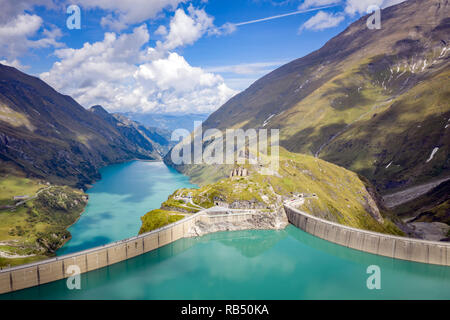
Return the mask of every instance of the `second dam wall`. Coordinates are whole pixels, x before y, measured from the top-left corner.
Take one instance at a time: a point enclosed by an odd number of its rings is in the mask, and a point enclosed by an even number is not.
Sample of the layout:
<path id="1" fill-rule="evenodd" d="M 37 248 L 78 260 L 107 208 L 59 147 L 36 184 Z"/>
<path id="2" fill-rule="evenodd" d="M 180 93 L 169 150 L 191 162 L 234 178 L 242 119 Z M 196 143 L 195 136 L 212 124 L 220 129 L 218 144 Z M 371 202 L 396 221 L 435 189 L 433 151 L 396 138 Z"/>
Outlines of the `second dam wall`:
<path id="1" fill-rule="evenodd" d="M 428 241 L 394 236 L 357 229 L 345 226 L 315 217 L 285 204 L 285 209 L 289 222 L 304 231 L 321 239 L 353 249 L 369 253 L 392 258 L 416 262 L 446 266 L 450 266 L 450 243 Z"/>
<path id="2" fill-rule="evenodd" d="M 152 251 L 183 238 L 191 238 L 198 224 L 212 224 L 229 223 L 240 224 L 253 219 L 262 214 L 248 209 L 233 213 L 225 212 L 221 213 L 216 211 L 212 214 L 204 211 L 162 228 L 142 235 L 88 250 L 0 271 L 0 294 L 7 293 L 60 280 L 72 276 L 68 271 L 69 267 L 74 265 L 80 268 L 81 273 L 97 270 Z M 320 238 L 349 248 L 392 258 L 438 265 L 450 266 L 450 244 L 398 237 L 351 228 L 324 220 L 307 214 L 286 204 L 284 208 L 289 222 L 302 230 Z"/>

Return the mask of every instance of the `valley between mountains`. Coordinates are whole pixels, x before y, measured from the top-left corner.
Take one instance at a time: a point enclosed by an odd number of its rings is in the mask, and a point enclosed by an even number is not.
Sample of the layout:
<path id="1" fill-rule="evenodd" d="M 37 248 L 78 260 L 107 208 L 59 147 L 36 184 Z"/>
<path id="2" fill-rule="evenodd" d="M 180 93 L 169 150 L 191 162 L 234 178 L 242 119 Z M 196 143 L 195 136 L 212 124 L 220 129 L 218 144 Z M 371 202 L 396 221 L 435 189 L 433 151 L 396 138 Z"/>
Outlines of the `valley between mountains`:
<path id="1" fill-rule="evenodd" d="M 257 210 L 271 218 L 260 224 L 261 228 L 276 228 L 283 215 L 283 201 L 302 196 L 301 209 L 312 215 L 348 226 L 389 234 L 441 241 L 450 241 L 450 3 L 446 0 L 410 0 L 383 10 L 383 29 L 367 30 L 365 17 L 355 22 L 319 50 L 289 63 L 263 77 L 231 99 L 205 120 L 201 129 L 280 129 L 280 162 L 278 172 L 269 176 L 261 174 L 261 166 L 252 164 L 220 165 L 174 165 L 170 154 L 176 142 L 170 141 L 172 125 L 156 126 L 158 122 L 140 114 L 139 118 L 153 126 L 144 125 L 130 114 L 111 114 L 99 105 L 86 109 L 70 97 L 59 93 L 41 80 L 8 66 L 0 65 L 0 268 L 49 258 L 72 237 L 66 229 L 78 220 L 89 200 L 85 191 L 101 178 L 99 171 L 103 167 L 133 160 L 160 161 L 188 176 L 200 188 L 176 190 L 159 209 L 142 212 L 141 234 L 156 229 L 207 208 L 219 206 Z M 238 168 L 249 174 L 239 176 L 229 174 Z M 253 150 L 235 150 L 251 156 Z M 201 138 L 204 148 L 212 142 Z M 195 132 L 181 144 L 191 141 L 195 136 Z"/>

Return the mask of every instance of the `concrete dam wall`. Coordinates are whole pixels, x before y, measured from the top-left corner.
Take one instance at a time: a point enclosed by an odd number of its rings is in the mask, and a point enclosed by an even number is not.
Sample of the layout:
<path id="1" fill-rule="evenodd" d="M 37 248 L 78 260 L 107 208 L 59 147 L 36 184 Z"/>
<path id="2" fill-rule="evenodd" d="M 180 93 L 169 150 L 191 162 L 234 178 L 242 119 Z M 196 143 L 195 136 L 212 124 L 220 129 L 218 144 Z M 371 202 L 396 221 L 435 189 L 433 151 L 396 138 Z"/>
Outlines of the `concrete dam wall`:
<path id="1" fill-rule="evenodd" d="M 345 226 L 312 216 L 286 204 L 284 206 L 289 222 L 304 231 L 321 239 L 353 249 L 382 256 L 409 261 L 439 265 L 450 266 L 450 243 L 426 241 L 422 240 L 399 237 L 357 229 Z"/>
<path id="2" fill-rule="evenodd" d="M 0 294 L 7 293 L 40 285 L 67 278 L 74 275 L 68 272 L 68 268 L 74 265 L 80 268 L 81 273 L 97 270 L 152 251 L 183 238 L 191 238 L 197 224 L 213 224 L 228 223 L 241 224 L 260 215 L 257 211 L 249 210 L 238 210 L 230 214 L 228 209 L 223 212 L 218 211 L 210 212 L 206 210 L 186 218 L 178 222 L 142 235 L 73 254 L 57 257 L 43 261 L 2 270 L 0 272 Z M 450 244 L 418 240 L 392 236 L 351 228 L 327 221 L 307 214 L 285 204 L 284 208 L 290 223 L 310 234 L 331 242 L 350 248 L 370 253 L 393 258 L 425 263 L 450 266 Z"/>
<path id="3" fill-rule="evenodd" d="M 152 251 L 185 237 L 190 237 L 192 228 L 199 222 L 208 223 L 215 223 L 226 222 L 237 223 L 245 221 L 258 212 L 244 211 L 229 214 L 217 212 L 209 215 L 207 210 L 184 219 L 180 221 L 157 230 L 135 237 L 113 243 L 100 247 L 35 263 L 20 266 L 0 271 L 0 294 L 7 293 L 44 284 L 73 276 L 73 274 L 68 272 L 68 268 L 74 265 L 80 268 L 81 273 L 84 273 L 106 267 L 117 263 Z"/>

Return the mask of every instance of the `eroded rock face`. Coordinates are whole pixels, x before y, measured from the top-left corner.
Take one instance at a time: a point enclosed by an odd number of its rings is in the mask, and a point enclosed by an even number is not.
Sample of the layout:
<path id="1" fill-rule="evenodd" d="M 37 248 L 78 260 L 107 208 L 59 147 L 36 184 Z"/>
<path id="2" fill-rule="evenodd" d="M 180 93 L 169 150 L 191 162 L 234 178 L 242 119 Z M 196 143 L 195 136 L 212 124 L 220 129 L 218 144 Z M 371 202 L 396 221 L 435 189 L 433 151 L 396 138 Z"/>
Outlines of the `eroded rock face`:
<path id="1" fill-rule="evenodd" d="M 255 200 L 242 200 L 240 201 L 236 201 L 229 205 L 229 208 L 234 209 L 247 209 L 245 210 L 254 209 L 267 209 L 267 205 L 263 203 L 259 202 Z"/>
<path id="2" fill-rule="evenodd" d="M 418 238 L 431 241 L 444 241 L 449 242 L 447 235 L 450 230 L 450 228 L 447 224 L 438 222 L 426 223 L 428 222 L 415 222 L 408 224 L 413 227 L 415 232 L 418 234 Z"/>
<path id="3" fill-rule="evenodd" d="M 282 207 L 273 212 L 260 212 L 255 215 L 250 215 L 245 221 L 233 222 L 231 218 L 227 221 L 223 221 L 215 223 L 208 223 L 204 221 L 198 221 L 189 231 L 187 235 L 189 237 L 194 237 L 203 236 L 207 234 L 218 232 L 229 231 L 256 230 L 281 230 L 287 227 L 289 223 L 284 209 Z"/>
<path id="4" fill-rule="evenodd" d="M 382 216 L 376 203 L 373 198 L 369 195 L 368 197 L 364 197 L 366 201 L 365 207 L 367 211 L 368 211 L 375 220 L 382 224 L 383 222 L 384 224 L 384 220 Z"/>

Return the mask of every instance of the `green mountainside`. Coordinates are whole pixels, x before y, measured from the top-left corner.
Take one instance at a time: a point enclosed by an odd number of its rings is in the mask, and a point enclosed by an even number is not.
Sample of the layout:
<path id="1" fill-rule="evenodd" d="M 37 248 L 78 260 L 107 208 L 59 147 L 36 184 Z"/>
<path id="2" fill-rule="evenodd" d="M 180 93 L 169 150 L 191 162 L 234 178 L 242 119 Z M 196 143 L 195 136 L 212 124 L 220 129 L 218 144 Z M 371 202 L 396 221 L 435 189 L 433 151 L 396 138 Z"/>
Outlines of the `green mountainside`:
<path id="1" fill-rule="evenodd" d="M 361 18 L 318 50 L 283 66 L 260 79 L 246 90 L 231 99 L 208 118 L 203 125 L 203 132 L 215 128 L 224 132 L 228 129 L 280 129 L 280 145 L 289 151 L 313 156 L 346 168 L 368 179 L 378 193 L 385 195 L 450 176 L 450 54 L 450 3 L 446 0 L 410 0 L 382 10 L 382 30 L 369 30 L 366 25 L 367 17 Z M 190 176 L 193 182 L 203 185 L 214 182 L 227 176 L 230 166 L 173 165 L 168 154 L 164 161 L 181 172 Z M 420 206 L 430 209 L 434 205 L 438 205 L 431 212 L 440 212 L 439 217 L 449 214 L 448 207 L 428 196 Z M 394 210 L 403 213 L 414 208 L 418 210 L 409 213 L 413 216 L 422 212 L 415 206 L 400 206 Z"/>
<path id="2" fill-rule="evenodd" d="M 54 254 L 71 236 L 67 228 L 78 220 L 87 203 L 87 195 L 81 190 L 100 178 L 99 168 L 111 164 L 136 159 L 159 160 L 170 145 L 166 138 L 155 129 L 142 126 L 126 118 L 111 115 L 99 105 L 86 110 L 70 97 L 60 94 L 39 79 L 25 74 L 15 69 L 0 64 L 0 267 L 18 265 L 48 258 Z"/>
<path id="3" fill-rule="evenodd" d="M 111 115 L 119 122 L 121 126 L 131 127 L 135 129 L 154 146 L 155 150 L 156 148 L 160 154 L 163 155 L 167 154 L 171 148 L 176 144 L 171 141 L 171 131 L 167 130 L 163 128 L 155 127 L 148 126 L 140 123 L 141 122 L 134 121 L 119 113 L 115 113 Z"/>
<path id="4" fill-rule="evenodd" d="M 380 205 L 381 211 L 377 205 L 378 200 L 372 186 L 354 173 L 341 167 L 307 155 L 291 153 L 281 147 L 280 152 L 280 167 L 278 173 L 273 175 L 262 175 L 260 165 L 247 164 L 243 167 L 250 171 L 248 177 L 229 177 L 210 184 L 205 185 L 199 189 L 184 189 L 176 191 L 160 209 L 150 212 L 142 218 L 142 224 L 141 233 L 151 231 L 154 219 L 159 220 L 161 213 L 171 217 L 177 213 L 187 214 L 196 212 L 200 209 L 192 206 L 192 210 L 186 210 L 186 204 L 179 200 L 182 197 L 191 196 L 195 206 L 209 208 L 222 203 L 226 203 L 232 208 L 254 208 L 271 211 L 282 205 L 284 200 L 289 200 L 296 194 L 303 194 L 306 198 L 301 207 L 302 210 L 313 215 L 348 226 L 385 233 L 396 234 L 404 234 L 393 222 L 391 214 Z"/>
<path id="5" fill-rule="evenodd" d="M 392 189 L 411 185 L 449 174 L 450 116 L 450 73 L 449 62 L 450 40 L 450 6 L 447 0 L 411 0 L 382 10 L 382 30 L 369 30 L 366 26 L 366 16 L 354 23 L 319 50 L 279 68 L 256 82 L 246 90 L 233 98 L 208 118 L 204 125 L 204 130 L 215 128 L 222 130 L 229 128 L 272 128 L 281 130 L 281 145 L 290 151 L 313 155 L 345 167 L 367 177 L 385 194 Z M 435 148 L 439 148 L 431 160 L 430 156 Z"/>
<path id="6" fill-rule="evenodd" d="M 0 267 L 13 266 L 45 259 L 55 255 L 56 250 L 72 237 L 66 228 L 76 222 L 87 204 L 88 196 L 82 191 L 68 187 L 51 185 L 39 180 L 24 177 L 18 171 L 14 175 L 4 172 L 0 182 Z M 20 194 L 25 200 L 13 199 Z"/>

